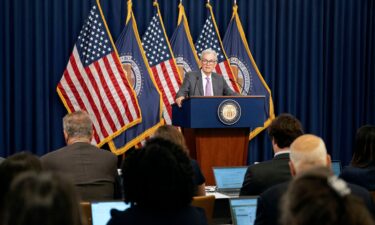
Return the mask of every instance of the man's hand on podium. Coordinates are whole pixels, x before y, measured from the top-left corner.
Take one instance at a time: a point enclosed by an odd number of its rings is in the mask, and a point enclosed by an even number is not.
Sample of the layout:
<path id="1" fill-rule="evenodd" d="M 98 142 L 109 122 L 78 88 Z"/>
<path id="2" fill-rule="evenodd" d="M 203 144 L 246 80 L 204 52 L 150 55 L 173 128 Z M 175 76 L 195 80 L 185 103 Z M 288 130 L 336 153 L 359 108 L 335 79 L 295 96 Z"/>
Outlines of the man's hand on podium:
<path id="1" fill-rule="evenodd" d="M 182 102 L 185 98 L 186 97 L 182 96 L 177 98 L 176 99 L 175 101 L 177 105 L 181 108 L 182 106 Z"/>

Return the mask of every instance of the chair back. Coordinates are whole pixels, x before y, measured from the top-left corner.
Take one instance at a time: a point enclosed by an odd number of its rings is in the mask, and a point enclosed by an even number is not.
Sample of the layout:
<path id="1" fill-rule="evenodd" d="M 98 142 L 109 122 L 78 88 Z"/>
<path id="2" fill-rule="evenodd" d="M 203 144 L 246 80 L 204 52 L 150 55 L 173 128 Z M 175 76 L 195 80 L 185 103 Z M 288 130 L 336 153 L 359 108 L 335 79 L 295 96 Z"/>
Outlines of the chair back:
<path id="1" fill-rule="evenodd" d="M 374 202 L 375 202 L 375 191 L 370 191 L 370 193 Z"/>
<path id="2" fill-rule="evenodd" d="M 92 225 L 92 221 L 91 208 L 91 203 L 89 202 L 80 202 L 80 204 L 82 212 L 82 216 L 85 221 L 85 224 L 90 225 Z"/>
<path id="3" fill-rule="evenodd" d="M 197 196 L 193 197 L 193 200 L 191 204 L 193 206 L 203 208 L 205 211 L 205 213 L 208 224 L 211 224 L 213 215 L 215 200 L 215 196 L 213 195 L 209 195 L 207 196 Z"/>

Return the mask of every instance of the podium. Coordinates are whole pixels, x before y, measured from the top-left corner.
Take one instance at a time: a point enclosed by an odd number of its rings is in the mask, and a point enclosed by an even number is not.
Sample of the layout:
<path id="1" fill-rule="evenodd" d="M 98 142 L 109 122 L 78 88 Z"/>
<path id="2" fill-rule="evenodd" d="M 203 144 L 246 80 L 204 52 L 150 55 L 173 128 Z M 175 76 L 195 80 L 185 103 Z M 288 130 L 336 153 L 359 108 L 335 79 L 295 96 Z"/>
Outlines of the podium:
<path id="1" fill-rule="evenodd" d="M 192 97 L 183 101 L 181 109 L 176 104 L 172 105 L 172 124 L 181 127 L 188 147 L 190 151 L 190 156 L 197 160 L 206 179 L 206 185 L 214 185 L 215 183 L 212 171 L 212 167 L 223 166 L 239 166 L 246 165 L 247 161 L 248 145 L 249 134 L 251 129 L 262 126 L 266 119 L 265 96 L 241 96 L 205 97 Z M 232 120 L 226 120 L 223 116 L 226 112 Z M 229 106 L 229 114 L 227 109 Z M 232 113 L 233 109 L 236 112 Z"/>

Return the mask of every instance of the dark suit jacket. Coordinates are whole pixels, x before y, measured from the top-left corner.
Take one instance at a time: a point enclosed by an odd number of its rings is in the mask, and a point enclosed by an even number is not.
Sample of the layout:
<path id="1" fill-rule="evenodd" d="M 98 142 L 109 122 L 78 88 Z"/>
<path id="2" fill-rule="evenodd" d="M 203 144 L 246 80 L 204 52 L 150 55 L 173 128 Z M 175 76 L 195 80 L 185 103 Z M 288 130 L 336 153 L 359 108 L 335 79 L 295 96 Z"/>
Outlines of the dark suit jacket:
<path id="1" fill-rule="evenodd" d="M 343 170 L 340 175 L 341 178 L 350 183 L 356 184 L 365 188 L 369 190 L 370 191 L 375 191 L 375 166 L 370 166 L 365 168 L 361 168 L 350 166 L 346 166 Z"/>
<path id="2" fill-rule="evenodd" d="M 268 189 L 259 196 L 258 201 L 257 210 L 256 214 L 255 225 L 275 225 L 279 224 L 278 221 L 280 217 L 279 206 L 281 202 L 281 198 L 288 188 L 289 182 L 285 182 L 274 186 Z M 352 194 L 362 199 L 372 215 L 375 215 L 374 210 L 374 204 L 370 194 L 367 190 L 357 185 L 352 184 L 348 183 L 348 185 L 352 192 Z"/>
<path id="3" fill-rule="evenodd" d="M 272 160 L 266 161 L 256 164 L 251 165 L 248 167 L 240 193 L 241 196 L 246 195 L 258 195 L 267 189 L 276 184 L 282 183 L 291 179 L 291 176 L 288 161 L 289 163 L 289 153 L 284 153 L 274 157 Z"/>
<path id="4" fill-rule="evenodd" d="M 117 157 L 112 153 L 108 151 L 100 149 L 88 143 L 80 143 L 75 143 L 49 153 L 40 158 L 44 169 L 60 172 L 64 174 L 72 180 L 76 187 L 83 201 L 114 199 L 114 191 L 117 172 Z"/>
<path id="5" fill-rule="evenodd" d="M 193 71 L 195 72 L 190 72 L 186 73 L 182 84 L 179 90 L 176 95 L 176 98 L 183 96 L 185 97 L 188 96 L 204 96 L 202 76 L 201 71 Z M 237 93 L 231 90 L 222 76 L 215 73 L 211 73 L 211 79 L 213 88 L 213 92 L 214 96 L 223 96 L 238 95 Z"/>

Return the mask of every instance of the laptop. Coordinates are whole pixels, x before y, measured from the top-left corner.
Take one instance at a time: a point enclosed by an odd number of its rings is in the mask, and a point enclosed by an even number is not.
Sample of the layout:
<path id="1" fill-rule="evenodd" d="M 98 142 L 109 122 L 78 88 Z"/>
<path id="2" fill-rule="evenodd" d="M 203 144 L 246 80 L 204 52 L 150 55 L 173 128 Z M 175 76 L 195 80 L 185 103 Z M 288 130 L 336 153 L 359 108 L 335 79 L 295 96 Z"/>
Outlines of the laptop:
<path id="1" fill-rule="evenodd" d="M 341 172 L 341 161 L 339 160 L 332 160 L 331 167 L 334 174 L 334 175 L 339 176 Z"/>
<path id="2" fill-rule="evenodd" d="M 256 217 L 257 203 L 258 196 L 252 196 L 254 197 L 249 197 L 230 199 L 230 209 L 233 225 L 253 225 Z"/>
<path id="3" fill-rule="evenodd" d="M 123 211 L 126 209 L 130 207 L 130 203 L 128 204 L 122 201 L 107 201 L 105 202 L 92 202 L 91 204 L 92 224 L 93 225 L 105 225 L 107 224 L 111 217 L 110 212 L 112 209 L 115 209 Z"/>
<path id="4" fill-rule="evenodd" d="M 233 196 L 238 196 L 243 183 L 244 177 L 247 170 L 247 166 L 243 166 L 239 167 L 213 167 L 213 172 L 216 184 L 216 191 L 226 195 Z"/>

